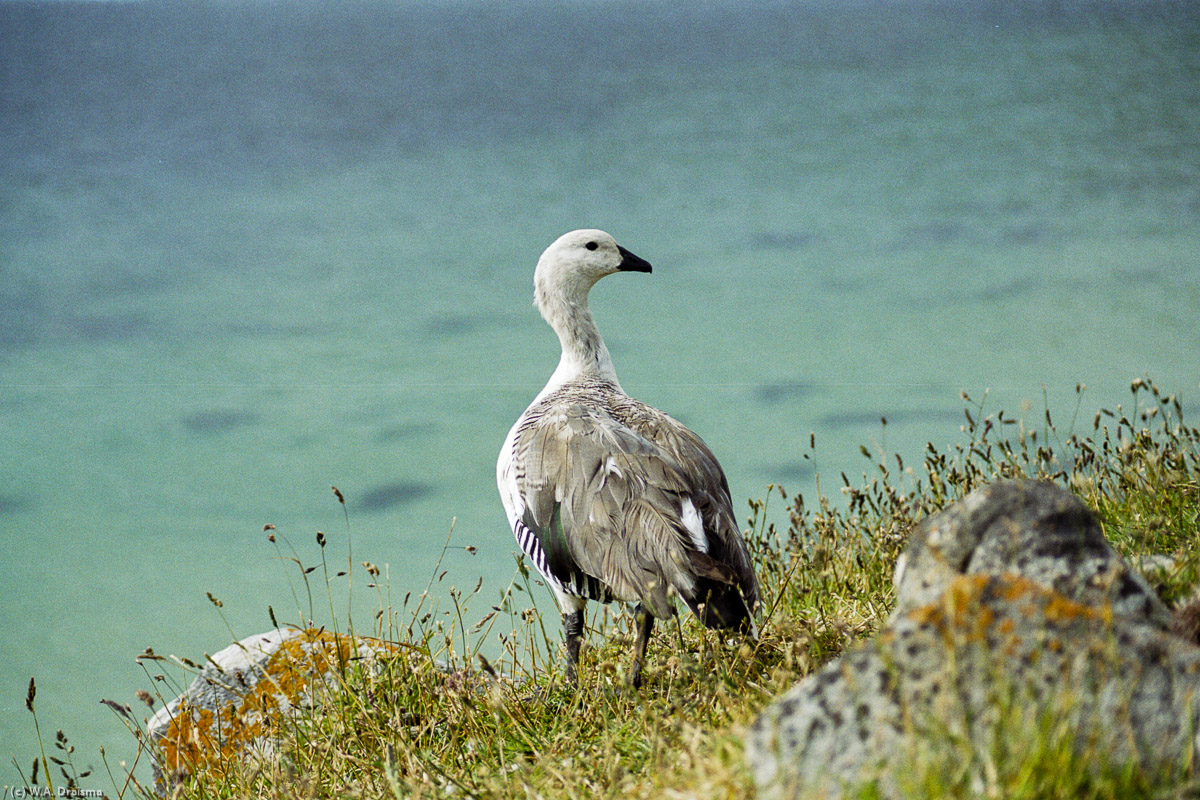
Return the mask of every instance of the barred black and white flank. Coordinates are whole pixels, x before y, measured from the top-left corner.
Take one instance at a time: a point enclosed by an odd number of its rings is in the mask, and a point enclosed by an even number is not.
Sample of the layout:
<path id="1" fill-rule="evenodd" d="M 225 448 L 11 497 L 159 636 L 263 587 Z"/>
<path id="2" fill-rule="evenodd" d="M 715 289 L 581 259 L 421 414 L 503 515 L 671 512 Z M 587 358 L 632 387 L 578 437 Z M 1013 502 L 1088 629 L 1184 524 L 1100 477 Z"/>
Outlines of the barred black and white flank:
<path id="1" fill-rule="evenodd" d="M 675 612 L 672 598 L 678 595 L 707 627 L 740 628 L 755 636 L 754 614 L 759 601 L 757 581 L 734 515 L 726 479 L 714 455 L 697 435 L 669 416 L 624 394 L 587 304 L 589 290 L 603 276 L 622 271 L 651 272 L 649 263 L 619 246 L 611 236 L 600 230 L 578 230 L 563 235 L 543 253 L 534 272 L 535 305 L 559 337 L 563 355 L 547 385 L 515 423 L 502 446 L 497 465 L 497 483 L 517 543 L 552 588 L 563 614 L 570 680 L 575 680 L 587 600 L 634 602 L 638 639 L 631 679 L 634 686 L 641 685 L 641 672 L 654 619 L 670 618 Z"/>

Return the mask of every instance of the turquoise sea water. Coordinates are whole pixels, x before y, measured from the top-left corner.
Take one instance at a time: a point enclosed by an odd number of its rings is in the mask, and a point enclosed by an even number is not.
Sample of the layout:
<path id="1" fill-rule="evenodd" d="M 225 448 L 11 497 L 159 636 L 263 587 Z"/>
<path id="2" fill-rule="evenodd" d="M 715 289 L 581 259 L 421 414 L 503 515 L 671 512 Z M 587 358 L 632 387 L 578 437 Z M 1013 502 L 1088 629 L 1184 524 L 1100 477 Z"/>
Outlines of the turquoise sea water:
<path id="1" fill-rule="evenodd" d="M 271 522 L 316 564 L 315 531 L 326 531 L 334 558 L 346 559 L 346 525 L 329 485 L 346 494 L 355 559 L 389 565 L 394 596 L 423 589 L 454 521 L 453 549 L 439 591 L 483 580 L 488 603 L 512 576 L 514 547 L 494 487 L 494 458 L 505 432 L 557 364 L 557 342 L 531 306 L 531 273 L 540 250 L 566 229 L 601 226 L 655 266 L 653 275 L 616 275 L 595 288 L 591 301 L 626 390 L 680 418 L 704 436 L 725 465 L 739 513 L 771 483 L 810 488 L 809 433 L 827 486 L 866 467 L 857 445 L 882 446 L 915 464 L 924 445 L 958 440 L 963 391 L 1040 425 L 1044 398 L 1065 428 L 1082 381 L 1081 429 L 1098 407 L 1127 402 L 1129 380 L 1147 373 L 1200 414 L 1200 6 L 1194 3 L 702 3 L 683 9 L 667 3 L 32 3 L 0 1 L 0 523 L 7 565 L 0 604 L 0 757 L 33 758 L 32 724 L 23 702 L 32 675 L 43 731 L 63 728 L 79 747 L 78 764 L 98 763 L 96 745 L 128 758 L 131 743 L 99 699 L 127 701 L 148 682 L 132 659 L 146 647 L 195 659 L 269 626 L 266 605 L 294 620 L 295 600 L 261 528 Z"/>

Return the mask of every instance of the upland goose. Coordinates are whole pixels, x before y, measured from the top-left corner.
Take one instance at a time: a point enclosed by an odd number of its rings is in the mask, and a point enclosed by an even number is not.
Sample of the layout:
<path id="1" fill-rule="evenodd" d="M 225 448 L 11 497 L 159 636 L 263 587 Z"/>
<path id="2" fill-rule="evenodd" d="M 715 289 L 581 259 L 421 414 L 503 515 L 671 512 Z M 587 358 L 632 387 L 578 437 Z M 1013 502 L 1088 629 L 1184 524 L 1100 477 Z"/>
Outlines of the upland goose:
<path id="1" fill-rule="evenodd" d="M 559 337 L 563 354 L 549 381 L 511 428 L 497 459 L 497 484 L 515 539 L 555 595 L 562 614 L 566 642 L 568 680 L 575 682 L 587 600 L 634 602 L 637 638 L 631 683 L 638 687 L 654 620 L 669 618 L 675 613 L 672 597 L 678 595 L 705 626 L 716 628 L 740 628 L 757 636 L 753 618 L 760 594 L 748 551 L 736 523 L 727 482 L 719 463 L 701 438 L 671 417 L 625 394 L 587 304 L 589 290 L 601 277 L 618 272 L 651 272 L 651 264 L 618 245 L 612 236 L 600 230 L 577 230 L 559 237 L 540 257 L 534 274 L 535 306 Z"/>

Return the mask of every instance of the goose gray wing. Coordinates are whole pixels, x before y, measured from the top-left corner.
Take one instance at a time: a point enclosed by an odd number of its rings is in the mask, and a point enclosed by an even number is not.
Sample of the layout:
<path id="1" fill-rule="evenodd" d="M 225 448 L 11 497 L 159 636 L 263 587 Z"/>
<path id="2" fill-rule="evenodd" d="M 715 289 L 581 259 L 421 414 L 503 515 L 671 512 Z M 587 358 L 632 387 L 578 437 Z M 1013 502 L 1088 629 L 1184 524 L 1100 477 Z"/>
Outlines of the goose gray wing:
<path id="1" fill-rule="evenodd" d="M 716 457 L 700 437 L 677 420 L 653 407 L 628 397 L 621 409 L 622 422 L 670 455 L 676 463 L 686 464 L 698 488 L 692 497 L 703 523 L 708 553 L 715 561 L 728 567 L 749 611 L 753 612 L 759 601 L 759 592 L 749 553 L 736 520 L 727 479 Z"/>
<path id="2" fill-rule="evenodd" d="M 517 477 L 524 507 L 519 523 L 530 532 L 531 559 L 568 592 L 593 597 L 595 587 L 617 599 L 642 602 L 658 618 L 672 615 L 671 592 L 679 593 L 692 607 L 698 600 L 698 582 L 709 580 L 731 585 L 741 582 L 737 571 L 709 552 L 703 529 L 704 509 L 714 505 L 702 483 L 711 478 L 707 465 L 697 473 L 675 459 L 669 451 L 624 423 L 609 405 L 549 398 L 516 434 L 515 461 L 522 466 Z"/>

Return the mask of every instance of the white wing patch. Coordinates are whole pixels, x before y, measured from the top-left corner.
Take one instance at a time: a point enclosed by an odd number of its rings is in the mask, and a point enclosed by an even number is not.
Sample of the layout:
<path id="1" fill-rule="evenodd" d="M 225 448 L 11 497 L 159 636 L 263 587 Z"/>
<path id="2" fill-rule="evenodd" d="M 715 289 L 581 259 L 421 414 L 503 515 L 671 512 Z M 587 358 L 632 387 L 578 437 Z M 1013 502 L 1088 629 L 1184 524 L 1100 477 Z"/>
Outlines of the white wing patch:
<path id="1" fill-rule="evenodd" d="M 681 507 L 681 521 L 688 532 L 696 548 L 703 553 L 707 553 L 709 549 L 707 538 L 704 531 L 702 517 L 690 498 L 684 498 Z"/>
<path id="2" fill-rule="evenodd" d="M 617 464 L 616 458 L 610 455 L 605 462 L 605 470 L 618 478 L 622 478 L 624 477 L 620 469 Z"/>

